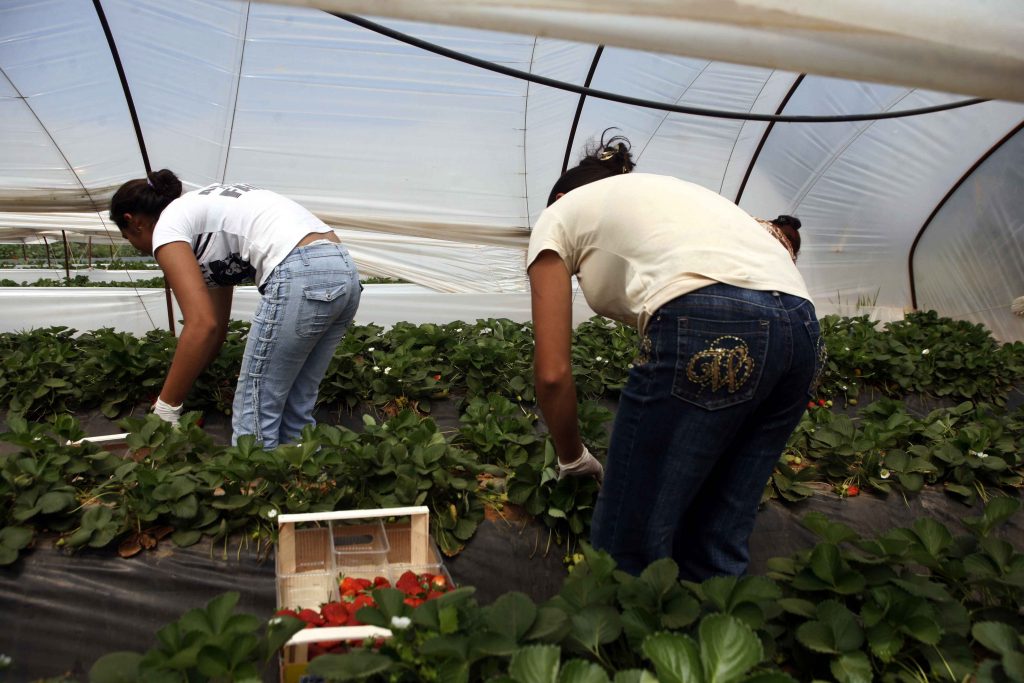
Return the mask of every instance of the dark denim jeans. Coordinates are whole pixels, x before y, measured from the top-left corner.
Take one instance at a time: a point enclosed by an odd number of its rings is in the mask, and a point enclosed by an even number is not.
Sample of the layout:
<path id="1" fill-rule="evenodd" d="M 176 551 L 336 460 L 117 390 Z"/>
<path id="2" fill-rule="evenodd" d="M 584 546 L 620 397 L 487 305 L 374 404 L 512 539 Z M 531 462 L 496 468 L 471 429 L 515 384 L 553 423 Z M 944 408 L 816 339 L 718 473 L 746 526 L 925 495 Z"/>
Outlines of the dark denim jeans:
<path id="1" fill-rule="evenodd" d="M 612 434 L 604 483 L 595 509 L 591 539 L 594 546 L 608 551 L 624 571 L 637 574 L 656 558 L 671 557 L 679 564 L 681 578 L 697 581 L 719 574 L 742 575 L 749 561 L 748 544 L 760 498 L 774 466 L 803 413 L 820 366 L 821 338 L 812 302 L 779 292 L 749 290 L 717 283 L 678 298 L 662 307 L 650 322 L 638 360 L 621 395 Z"/>

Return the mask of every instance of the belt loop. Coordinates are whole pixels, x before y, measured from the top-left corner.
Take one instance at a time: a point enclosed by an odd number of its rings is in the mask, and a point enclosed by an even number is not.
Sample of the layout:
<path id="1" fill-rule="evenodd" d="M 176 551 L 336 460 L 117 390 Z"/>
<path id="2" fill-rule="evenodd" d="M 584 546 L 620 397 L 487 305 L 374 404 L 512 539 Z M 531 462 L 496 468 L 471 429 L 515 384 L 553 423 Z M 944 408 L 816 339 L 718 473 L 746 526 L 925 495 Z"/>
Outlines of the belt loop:
<path id="1" fill-rule="evenodd" d="M 304 266 L 310 266 L 310 260 L 308 255 L 307 250 L 302 247 L 299 247 L 298 250 Z"/>

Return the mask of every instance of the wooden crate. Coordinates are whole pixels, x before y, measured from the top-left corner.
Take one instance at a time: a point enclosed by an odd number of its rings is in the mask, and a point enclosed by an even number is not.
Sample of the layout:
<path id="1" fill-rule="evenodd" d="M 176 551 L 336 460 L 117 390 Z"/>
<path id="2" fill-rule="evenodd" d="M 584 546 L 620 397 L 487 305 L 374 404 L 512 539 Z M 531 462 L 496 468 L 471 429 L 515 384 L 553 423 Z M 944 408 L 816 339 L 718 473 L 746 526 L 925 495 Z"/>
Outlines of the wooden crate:
<path id="1" fill-rule="evenodd" d="M 410 507 L 279 515 L 279 536 L 276 555 L 278 607 L 291 609 L 306 608 L 317 609 L 322 603 L 339 599 L 339 581 L 342 576 L 372 579 L 382 575 L 393 583 L 407 570 L 443 574 L 452 586 L 451 578 L 429 534 L 429 507 Z M 302 630 L 290 639 L 281 652 L 281 683 L 297 683 L 306 670 L 310 642 L 356 640 L 391 636 L 389 629 L 370 626 L 344 626 Z M 384 519 L 396 519 L 383 524 Z"/>

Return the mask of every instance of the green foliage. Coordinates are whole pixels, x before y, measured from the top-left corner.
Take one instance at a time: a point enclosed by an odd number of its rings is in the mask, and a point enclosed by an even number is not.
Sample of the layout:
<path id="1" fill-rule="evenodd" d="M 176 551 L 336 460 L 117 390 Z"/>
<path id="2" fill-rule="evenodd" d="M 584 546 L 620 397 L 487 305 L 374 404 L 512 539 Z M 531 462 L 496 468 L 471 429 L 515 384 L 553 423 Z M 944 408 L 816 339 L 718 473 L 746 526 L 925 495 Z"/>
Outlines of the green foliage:
<path id="1" fill-rule="evenodd" d="M 144 654 L 117 652 L 105 655 L 96 661 L 89 671 L 89 683 L 121 683 L 173 681 L 204 681 L 222 683 L 262 680 L 261 669 L 271 663 L 278 651 L 290 637 L 306 625 L 301 620 L 290 617 L 276 617 L 266 624 L 253 615 L 233 613 L 239 598 L 239 593 L 224 593 L 210 601 L 205 607 L 190 610 L 177 621 L 161 629 L 157 634 L 158 645 Z"/>
<path id="2" fill-rule="evenodd" d="M 983 326 L 941 317 L 934 311 L 909 313 L 903 320 L 888 323 L 881 327 L 864 316 L 848 318 L 832 315 L 821 320 L 822 335 L 828 348 L 828 360 L 821 389 L 823 395 L 856 397 L 861 387 L 874 387 L 886 395 L 895 397 L 915 393 L 1002 404 L 1010 387 L 1024 375 L 1024 343 L 1000 345 Z"/>
<path id="3" fill-rule="evenodd" d="M 777 495 L 787 500 L 796 500 L 812 493 L 806 482 L 820 480 L 831 482 L 837 486 L 854 484 L 867 491 L 914 493 L 926 485 L 941 485 L 950 493 L 972 505 L 977 499 L 988 500 L 995 491 L 1016 491 L 1024 482 L 1024 459 L 1020 447 L 1024 433 L 1024 424 L 1020 412 L 1009 416 L 995 406 L 965 402 L 956 407 L 936 409 L 921 419 L 912 417 L 901 402 L 884 399 L 870 405 L 854 418 L 825 409 L 808 410 L 791 436 L 786 451 L 770 485 L 768 496 Z M 799 459 L 800 470 L 794 470 L 793 462 Z"/>
<path id="4" fill-rule="evenodd" d="M 161 276 L 150 278 L 137 278 L 133 280 L 116 281 L 93 280 L 87 275 L 77 275 L 58 279 L 50 278 L 40 278 L 30 282 L 26 280 L 19 282 L 6 278 L 0 280 L 0 287 L 113 287 L 141 289 L 146 288 L 157 288 L 164 289 L 166 280 Z"/>
<path id="5" fill-rule="evenodd" d="M 392 629 L 394 636 L 380 644 L 314 660 L 308 672 L 329 681 L 500 681 L 516 683 L 639 681 L 782 683 L 796 681 L 1018 680 L 1024 647 L 1019 607 L 1024 585 L 1019 573 L 1024 554 L 995 542 L 997 527 L 1020 509 L 1017 501 L 990 505 L 972 524 L 975 533 L 956 538 L 942 525 L 928 518 L 868 540 L 819 514 L 806 517 L 805 525 L 825 540 L 819 546 L 774 561 L 771 576 L 717 577 L 698 584 L 680 580 L 675 563 L 668 558 L 654 562 L 638 577 L 618 571 L 609 556 L 584 546 L 585 560 L 567 577 L 558 596 L 538 605 L 521 593 L 507 593 L 483 608 L 476 603 L 469 587 L 414 608 L 404 604 L 401 592 L 386 588 L 373 592 L 378 606 L 359 611 L 364 622 Z M 1003 574 L 982 571 L 977 554 L 997 559 Z"/>
<path id="6" fill-rule="evenodd" d="M 284 445 L 266 452 L 248 436 L 232 447 L 219 446 L 196 425 L 197 413 L 187 413 L 177 428 L 153 415 L 123 420 L 130 455 L 109 452 L 92 443 L 69 445 L 68 441 L 83 436 L 74 419 L 64 416 L 46 424 L 31 423 L 14 414 L 8 417 L 10 431 L 0 436 L 18 450 L 0 456 L 0 564 L 10 564 L 38 531 L 59 532 L 61 548 L 106 547 L 131 535 L 169 526 L 175 543 L 188 546 L 204 536 L 222 540 L 239 531 L 262 541 L 274 537 L 274 513 L 427 505 L 432 509 L 433 534 L 447 554 L 458 552 L 482 519 L 484 501 L 477 493 L 477 475 L 482 471 L 476 457 L 449 442 L 432 421 L 407 410 L 380 424 L 368 416 L 362 434 L 325 425 L 305 430 L 300 445 Z"/>

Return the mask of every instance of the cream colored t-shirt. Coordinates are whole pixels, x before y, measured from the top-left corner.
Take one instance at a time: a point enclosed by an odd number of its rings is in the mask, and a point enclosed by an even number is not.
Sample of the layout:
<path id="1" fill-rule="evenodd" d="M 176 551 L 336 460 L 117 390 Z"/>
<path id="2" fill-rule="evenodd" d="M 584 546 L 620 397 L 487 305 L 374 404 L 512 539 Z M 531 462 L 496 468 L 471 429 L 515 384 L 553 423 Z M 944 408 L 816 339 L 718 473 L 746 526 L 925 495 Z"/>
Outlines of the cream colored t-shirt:
<path id="1" fill-rule="evenodd" d="M 751 216 L 730 201 L 701 186 L 667 176 L 633 173 L 596 181 L 569 192 L 542 213 L 532 232 L 527 255 L 528 268 L 542 251 L 551 250 L 558 254 L 576 277 L 590 307 L 599 314 L 643 330 L 659 307 L 682 295 L 718 281 L 747 289 L 777 291 L 810 299 L 802 277 L 786 249 Z"/>

